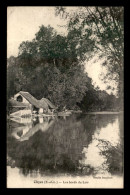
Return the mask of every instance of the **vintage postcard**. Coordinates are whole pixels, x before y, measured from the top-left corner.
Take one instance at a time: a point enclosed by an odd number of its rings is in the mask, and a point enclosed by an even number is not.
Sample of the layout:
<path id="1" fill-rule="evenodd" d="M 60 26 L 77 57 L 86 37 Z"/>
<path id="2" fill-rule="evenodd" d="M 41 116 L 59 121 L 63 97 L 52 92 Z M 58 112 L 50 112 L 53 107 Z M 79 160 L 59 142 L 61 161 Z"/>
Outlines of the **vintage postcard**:
<path id="1" fill-rule="evenodd" d="M 124 7 L 108 6 L 82 6 L 77 7 L 47 6 L 36 7 L 22 6 L 7 7 L 7 188 L 110 188 L 124 188 L 124 138 L 123 117 L 124 109 L 123 105 L 124 99 L 123 79 L 124 69 L 124 58 L 123 54 L 124 46 L 124 23 L 123 19 L 124 11 Z"/>

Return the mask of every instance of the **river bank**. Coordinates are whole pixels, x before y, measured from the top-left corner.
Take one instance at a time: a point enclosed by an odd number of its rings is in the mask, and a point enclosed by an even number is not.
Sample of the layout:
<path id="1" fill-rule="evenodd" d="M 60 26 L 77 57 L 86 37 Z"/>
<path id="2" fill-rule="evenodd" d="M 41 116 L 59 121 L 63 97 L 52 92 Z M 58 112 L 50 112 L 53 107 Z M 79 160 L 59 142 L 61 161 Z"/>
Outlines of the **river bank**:
<path id="1" fill-rule="evenodd" d="M 123 111 L 116 112 L 112 111 L 102 111 L 96 112 L 92 111 L 94 112 L 87 112 L 84 114 L 123 114 Z"/>

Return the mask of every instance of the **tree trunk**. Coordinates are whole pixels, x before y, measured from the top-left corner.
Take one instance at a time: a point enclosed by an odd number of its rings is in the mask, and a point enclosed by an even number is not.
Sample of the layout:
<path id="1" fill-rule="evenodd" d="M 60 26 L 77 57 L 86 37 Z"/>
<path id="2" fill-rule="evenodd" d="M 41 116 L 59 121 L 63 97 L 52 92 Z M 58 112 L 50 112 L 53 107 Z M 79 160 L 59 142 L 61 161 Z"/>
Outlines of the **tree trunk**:
<path id="1" fill-rule="evenodd" d="M 119 84 L 118 88 L 119 92 L 118 95 L 119 93 L 119 97 L 120 109 L 123 110 L 124 96 L 124 72 L 122 71 L 120 71 L 119 78 Z"/>

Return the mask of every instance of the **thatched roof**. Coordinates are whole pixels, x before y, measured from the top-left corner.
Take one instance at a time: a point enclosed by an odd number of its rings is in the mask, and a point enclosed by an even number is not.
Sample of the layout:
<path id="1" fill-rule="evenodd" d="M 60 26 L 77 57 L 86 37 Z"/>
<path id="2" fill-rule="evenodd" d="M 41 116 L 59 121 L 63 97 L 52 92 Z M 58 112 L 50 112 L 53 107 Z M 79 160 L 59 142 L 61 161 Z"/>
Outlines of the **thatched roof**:
<path id="1" fill-rule="evenodd" d="M 39 101 L 44 102 L 46 102 L 48 106 L 52 109 L 56 109 L 56 108 L 48 99 L 44 98 L 43 98 Z"/>
<path id="2" fill-rule="evenodd" d="M 38 100 L 29 93 L 28 92 L 20 91 L 19 93 L 14 96 L 21 94 L 20 95 L 22 96 L 31 104 L 37 108 L 41 108 L 46 109 L 50 108 L 52 109 L 56 109 L 56 108 L 48 99 L 44 98 L 43 98 L 40 100 Z M 29 105 L 26 103 L 19 102 L 17 101 L 12 99 L 11 98 L 10 103 L 12 107 L 15 106 L 22 107 L 26 107 Z"/>
<path id="3" fill-rule="evenodd" d="M 29 103 L 33 105 L 37 108 L 42 108 L 47 109 L 48 108 L 48 104 L 44 101 L 37 100 L 37 99 L 33 97 L 30 93 L 21 91 L 18 93 L 20 94 L 27 100 L 28 100 Z"/>

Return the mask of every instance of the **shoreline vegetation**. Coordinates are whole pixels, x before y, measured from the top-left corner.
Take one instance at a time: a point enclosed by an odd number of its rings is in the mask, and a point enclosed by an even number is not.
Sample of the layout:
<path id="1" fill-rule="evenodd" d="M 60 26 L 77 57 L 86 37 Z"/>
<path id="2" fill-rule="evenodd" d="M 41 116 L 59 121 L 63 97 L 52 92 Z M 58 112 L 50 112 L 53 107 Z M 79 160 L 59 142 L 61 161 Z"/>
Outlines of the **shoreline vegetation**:
<path id="1" fill-rule="evenodd" d="M 64 107 L 68 110 L 80 110 L 84 113 L 89 112 L 100 112 L 108 110 L 117 112 L 123 109 L 123 24 L 123 8 L 113 7 L 108 8 L 98 7 L 94 7 L 94 11 L 89 8 L 91 7 L 82 7 L 81 11 L 82 19 L 78 13 L 70 18 L 67 35 L 59 35 L 53 27 L 41 25 L 38 32 L 34 35 L 34 39 L 30 41 L 23 41 L 19 46 L 19 52 L 17 57 L 11 56 L 7 59 L 7 104 L 10 98 L 20 91 L 25 91 L 29 93 L 37 99 L 45 98 L 52 102 L 58 109 L 57 112 L 62 112 Z M 99 86 L 94 85 L 92 78 L 90 78 L 85 70 L 85 66 L 94 55 L 99 54 L 99 48 L 102 48 L 102 52 L 98 60 L 102 59 L 105 55 L 106 60 L 101 65 L 106 67 L 108 71 L 102 79 L 106 86 L 106 90 L 101 90 Z M 64 9 L 64 13 L 68 13 L 66 9 L 57 8 L 57 17 Z M 116 82 L 116 86 L 110 86 L 111 81 Z M 95 26 L 95 21 L 99 22 L 96 25 L 100 29 L 96 30 Z M 106 16 L 110 19 L 109 23 L 106 19 L 102 20 Z M 95 20 L 93 18 L 93 11 L 95 16 Z M 83 20 L 81 25 L 79 19 Z M 110 44 L 113 48 L 113 50 L 110 49 Z M 100 18 L 100 14 L 105 16 Z M 89 24 L 85 23 L 90 20 Z M 110 90 L 111 94 L 106 91 Z M 115 26 L 116 22 L 119 26 Z M 84 15 L 87 11 L 88 14 Z M 104 32 L 102 33 L 103 28 Z"/>
<path id="2" fill-rule="evenodd" d="M 91 112 L 87 112 L 84 114 L 123 114 L 123 111 L 117 111 L 119 112 L 115 111 L 102 111 L 96 112 L 98 111 L 93 111 Z"/>
<path id="3" fill-rule="evenodd" d="M 90 115 L 106 115 L 104 114 L 108 115 L 111 114 L 109 115 L 113 114 L 111 115 L 116 114 L 114 115 L 118 114 L 122 114 L 125 112 L 123 111 L 117 111 L 119 112 L 115 111 L 100 111 L 96 112 L 98 111 L 83 112 L 80 110 L 75 111 L 73 110 L 68 110 L 68 113 L 65 112 L 65 111 L 57 113 L 58 114 L 34 114 L 30 115 L 18 116 L 13 116 L 7 115 L 7 119 L 14 118 L 20 118 L 20 117 L 24 118 L 28 118 L 34 116 L 34 117 L 37 116 L 47 117 L 50 116 L 48 117 L 53 116 L 68 116 L 72 114 L 82 114 L 87 115 L 85 114 Z"/>

